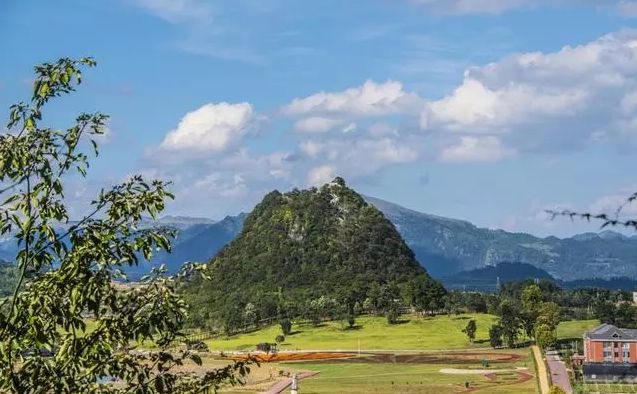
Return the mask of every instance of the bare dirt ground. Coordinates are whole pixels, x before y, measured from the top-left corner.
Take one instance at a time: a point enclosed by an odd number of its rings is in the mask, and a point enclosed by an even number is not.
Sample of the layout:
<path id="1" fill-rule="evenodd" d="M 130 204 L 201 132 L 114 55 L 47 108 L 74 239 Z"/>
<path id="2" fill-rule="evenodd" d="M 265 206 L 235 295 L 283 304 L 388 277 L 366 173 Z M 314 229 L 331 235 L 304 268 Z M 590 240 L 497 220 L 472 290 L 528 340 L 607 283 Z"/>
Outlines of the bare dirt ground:
<path id="1" fill-rule="evenodd" d="M 233 355 L 227 358 L 234 360 L 245 360 L 249 358 L 255 359 L 259 362 L 278 362 L 301 361 L 340 360 L 357 356 L 351 353 L 331 352 L 284 352 L 273 354 L 269 354 L 256 352 L 243 355 Z"/>
<path id="2" fill-rule="evenodd" d="M 397 354 L 383 353 L 364 353 L 360 356 L 349 353 L 337 353 L 345 356 L 338 358 L 323 357 L 314 359 L 308 358 L 306 360 L 322 362 L 336 362 L 340 363 L 344 362 L 367 363 L 403 363 L 426 364 L 472 364 L 485 360 L 491 363 L 499 363 L 514 362 L 520 360 L 521 356 L 516 354 L 502 353 L 466 352 L 442 352 L 438 353 Z M 309 355 L 306 357 L 313 357 Z"/>

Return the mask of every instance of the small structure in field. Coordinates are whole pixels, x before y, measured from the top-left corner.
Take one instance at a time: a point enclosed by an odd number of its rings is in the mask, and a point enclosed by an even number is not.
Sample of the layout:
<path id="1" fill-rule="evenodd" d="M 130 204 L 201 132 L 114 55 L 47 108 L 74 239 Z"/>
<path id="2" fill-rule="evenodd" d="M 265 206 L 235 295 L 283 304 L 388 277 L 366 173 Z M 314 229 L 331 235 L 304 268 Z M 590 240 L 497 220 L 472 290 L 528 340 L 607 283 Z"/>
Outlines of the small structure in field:
<path id="1" fill-rule="evenodd" d="M 278 344 L 274 343 L 262 342 L 264 343 L 258 343 L 256 346 L 256 350 L 259 351 L 263 352 L 267 354 L 272 353 L 276 353 L 277 351 L 277 345 Z"/>

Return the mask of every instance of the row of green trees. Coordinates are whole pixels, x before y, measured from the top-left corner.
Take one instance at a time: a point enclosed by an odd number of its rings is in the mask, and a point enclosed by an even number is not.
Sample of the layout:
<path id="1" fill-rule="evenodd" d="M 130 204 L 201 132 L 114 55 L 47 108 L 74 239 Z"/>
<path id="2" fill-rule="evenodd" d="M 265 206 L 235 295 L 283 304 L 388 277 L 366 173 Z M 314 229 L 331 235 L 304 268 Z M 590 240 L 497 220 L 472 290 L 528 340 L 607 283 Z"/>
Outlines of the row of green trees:
<path id="1" fill-rule="evenodd" d="M 498 321 L 490 328 L 489 333 L 490 344 L 495 348 L 504 345 L 508 347 L 514 347 L 522 334 L 529 340 L 534 339 L 538 345 L 545 348 L 554 346 L 557 339 L 556 330 L 561 318 L 561 308 L 554 302 L 545 300 L 541 288 L 534 283 L 525 287 L 521 293 L 519 298 L 503 297 L 497 309 Z"/>
<path id="2" fill-rule="evenodd" d="M 446 291 L 440 284 L 426 276 L 420 276 L 404 283 L 390 282 L 385 284 L 371 283 L 367 292 L 361 292 L 345 288 L 333 295 L 314 295 L 308 292 L 278 290 L 270 292 L 261 292 L 253 301 L 242 302 L 238 296 L 235 303 L 228 303 L 221 306 L 220 310 L 201 310 L 192 316 L 189 325 L 228 335 L 255 329 L 284 320 L 301 319 L 316 325 L 326 320 L 341 321 L 347 326 L 353 326 L 356 317 L 365 314 L 385 316 L 390 324 L 399 323 L 400 315 L 406 311 L 414 311 L 424 314 L 435 314 L 443 311 Z"/>

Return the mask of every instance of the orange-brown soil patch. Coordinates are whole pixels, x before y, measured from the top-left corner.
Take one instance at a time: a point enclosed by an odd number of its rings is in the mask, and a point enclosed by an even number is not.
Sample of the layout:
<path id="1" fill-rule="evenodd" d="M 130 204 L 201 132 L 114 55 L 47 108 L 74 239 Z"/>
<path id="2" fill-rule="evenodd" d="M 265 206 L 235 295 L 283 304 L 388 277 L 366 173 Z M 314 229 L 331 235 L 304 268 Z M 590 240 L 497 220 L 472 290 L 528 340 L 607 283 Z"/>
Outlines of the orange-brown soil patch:
<path id="1" fill-rule="evenodd" d="M 350 353 L 328 352 L 295 352 L 293 353 L 278 353 L 274 354 L 256 353 L 241 355 L 234 355 L 229 357 L 230 359 L 237 360 L 244 360 L 251 358 L 261 362 L 274 362 L 297 361 L 315 361 L 339 359 L 345 359 L 356 356 Z"/>

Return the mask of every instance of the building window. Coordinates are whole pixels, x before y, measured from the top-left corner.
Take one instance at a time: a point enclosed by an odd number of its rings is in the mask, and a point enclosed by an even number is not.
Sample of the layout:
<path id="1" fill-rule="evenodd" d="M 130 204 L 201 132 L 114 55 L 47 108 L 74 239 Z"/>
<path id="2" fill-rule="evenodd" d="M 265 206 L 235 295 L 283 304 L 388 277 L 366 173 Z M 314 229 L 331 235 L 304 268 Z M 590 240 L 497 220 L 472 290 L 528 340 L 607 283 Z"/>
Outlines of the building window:
<path id="1" fill-rule="evenodd" d="M 612 359 L 612 354 L 610 350 L 608 351 L 604 350 L 603 354 L 604 358 L 604 361 L 611 361 Z"/>
<path id="2" fill-rule="evenodd" d="M 628 343 L 623 343 L 622 346 L 622 361 L 625 363 L 629 363 L 630 361 L 630 347 L 629 349 L 630 344 Z"/>

